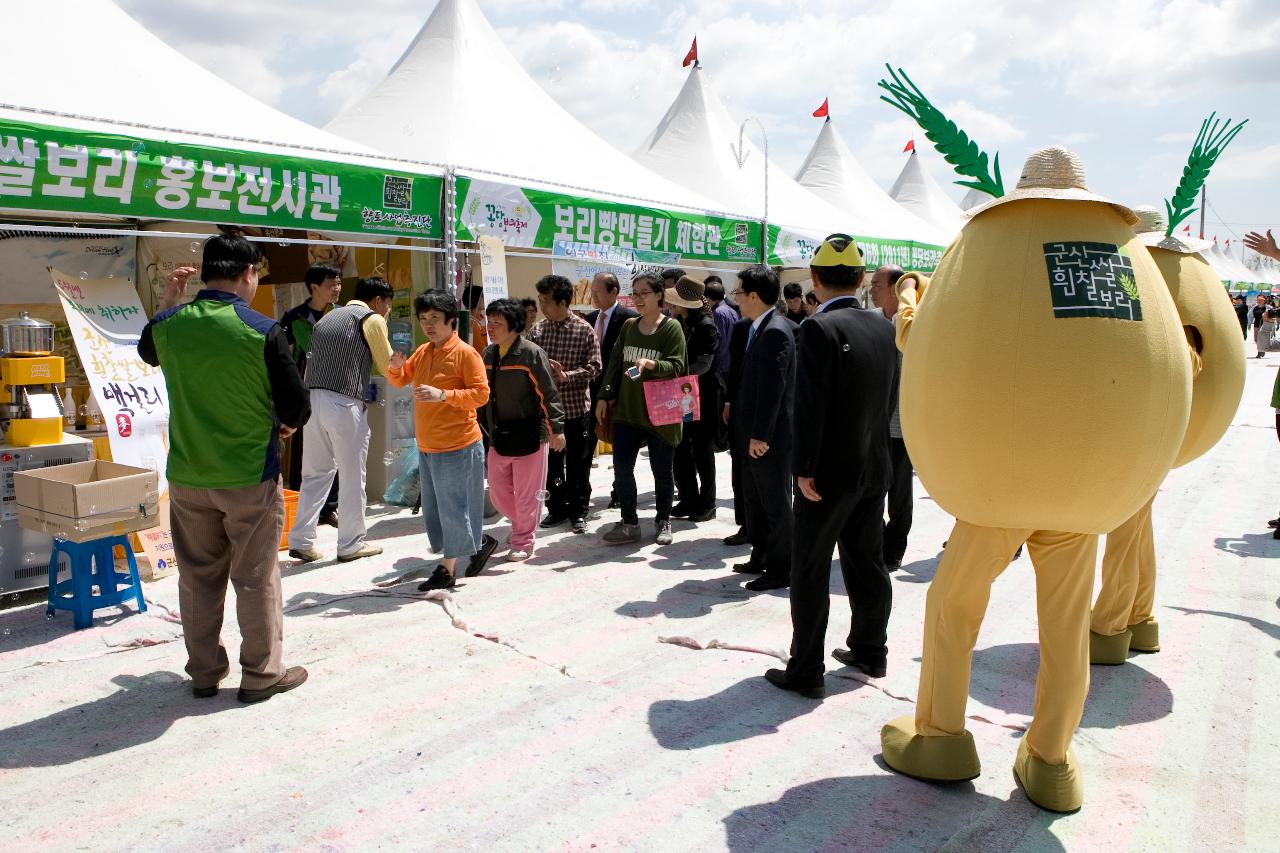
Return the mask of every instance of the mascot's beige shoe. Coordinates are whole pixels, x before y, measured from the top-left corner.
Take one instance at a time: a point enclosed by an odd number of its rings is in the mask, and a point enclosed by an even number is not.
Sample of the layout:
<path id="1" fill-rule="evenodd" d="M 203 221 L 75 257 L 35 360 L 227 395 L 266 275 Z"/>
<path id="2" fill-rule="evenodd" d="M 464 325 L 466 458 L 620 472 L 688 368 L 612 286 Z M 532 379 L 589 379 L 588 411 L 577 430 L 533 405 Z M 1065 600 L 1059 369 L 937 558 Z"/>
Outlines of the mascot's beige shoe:
<path id="1" fill-rule="evenodd" d="M 1122 633 L 1109 636 L 1103 635 L 1090 631 L 1090 663 L 1096 665 L 1120 665 L 1126 662 L 1133 635 L 1131 631 L 1127 629 Z"/>
<path id="2" fill-rule="evenodd" d="M 1031 755 L 1024 739 L 1020 743 L 1014 767 L 1015 777 L 1026 795 L 1033 803 L 1045 810 L 1061 813 L 1074 813 L 1081 808 L 1083 801 L 1083 780 L 1078 772 L 1073 753 L 1068 749 L 1066 761 L 1059 765 L 1049 765 Z"/>
<path id="3" fill-rule="evenodd" d="M 1129 648 L 1133 651 L 1144 653 L 1155 653 L 1160 651 L 1159 638 L 1159 626 L 1157 620 L 1150 618 L 1142 622 L 1129 627 L 1132 637 Z"/>
<path id="4" fill-rule="evenodd" d="M 913 716 L 904 716 L 893 720 L 884 726 L 881 733 L 882 754 L 886 764 L 895 771 L 911 777 L 929 781 L 960 782 L 977 778 L 981 773 L 979 760 L 972 736 L 967 730 L 960 735 L 926 736 L 917 734 Z"/>

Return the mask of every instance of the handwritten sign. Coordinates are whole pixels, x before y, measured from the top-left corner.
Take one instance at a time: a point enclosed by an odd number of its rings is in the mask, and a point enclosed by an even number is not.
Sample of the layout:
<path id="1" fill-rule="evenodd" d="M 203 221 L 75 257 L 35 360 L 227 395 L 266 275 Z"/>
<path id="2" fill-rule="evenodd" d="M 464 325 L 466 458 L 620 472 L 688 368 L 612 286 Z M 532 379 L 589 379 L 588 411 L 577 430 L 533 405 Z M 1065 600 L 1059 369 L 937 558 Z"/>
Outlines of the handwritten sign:
<path id="1" fill-rule="evenodd" d="M 500 237 L 485 234 L 477 239 L 481 255 L 484 299 L 486 305 L 496 299 L 505 298 L 509 295 L 504 243 Z"/>

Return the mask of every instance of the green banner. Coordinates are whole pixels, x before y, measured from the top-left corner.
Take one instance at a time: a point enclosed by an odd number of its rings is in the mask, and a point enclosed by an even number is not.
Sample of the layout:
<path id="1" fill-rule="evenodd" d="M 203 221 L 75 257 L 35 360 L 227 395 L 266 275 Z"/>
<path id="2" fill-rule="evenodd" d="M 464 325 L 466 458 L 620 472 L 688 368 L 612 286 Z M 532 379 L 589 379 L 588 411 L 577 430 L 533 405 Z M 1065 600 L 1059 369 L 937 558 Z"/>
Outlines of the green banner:
<path id="1" fill-rule="evenodd" d="M 910 241 L 890 240 L 850 234 L 858 245 L 868 271 L 887 264 L 897 265 L 908 271 L 933 272 L 946 248 L 930 244 Z M 810 260 L 820 244 L 822 239 L 796 233 L 770 224 L 769 228 L 771 249 L 769 259 L 771 265 L 798 267 L 808 266 Z"/>
<path id="2" fill-rule="evenodd" d="M 628 250 L 676 253 L 689 260 L 753 263 L 760 259 L 761 223 L 757 221 L 605 201 L 459 176 L 457 186 L 459 239 L 468 240 L 483 234 L 501 236 L 506 246 L 551 249 L 556 242 L 589 244 Z"/>
<path id="3" fill-rule="evenodd" d="M 157 141 L 127 136 L 0 120 L 0 207 L 70 214 L 87 214 L 429 238 L 441 238 L 440 204 L 443 178 L 338 162 Z"/>

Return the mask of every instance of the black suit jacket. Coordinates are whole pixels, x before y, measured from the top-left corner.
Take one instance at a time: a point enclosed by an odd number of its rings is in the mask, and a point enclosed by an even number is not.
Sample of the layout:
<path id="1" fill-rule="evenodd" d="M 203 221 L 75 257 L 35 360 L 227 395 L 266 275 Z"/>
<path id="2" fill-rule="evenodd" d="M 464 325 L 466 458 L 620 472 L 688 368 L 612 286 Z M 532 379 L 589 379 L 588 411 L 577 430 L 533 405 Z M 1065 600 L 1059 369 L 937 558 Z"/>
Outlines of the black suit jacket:
<path id="1" fill-rule="evenodd" d="M 741 381 L 746 344 L 752 322 L 749 318 L 743 318 L 734 323 L 731 331 L 729 347 L 730 364 L 727 376 L 726 401 L 731 402 L 735 399 L 736 392 Z"/>
<path id="2" fill-rule="evenodd" d="M 891 476 L 888 425 L 895 404 L 899 368 L 893 328 L 879 311 L 862 310 L 856 300 L 848 299 L 804 321 L 797 337 L 797 373 L 795 397 L 793 472 L 797 477 L 813 477 L 820 496 L 869 489 L 887 490 Z"/>
<path id="3" fill-rule="evenodd" d="M 609 318 L 601 344 L 601 352 L 602 364 L 607 367 L 614 344 L 617 340 L 623 325 L 627 319 L 638 317 L 638 312 L 618 303 Z M 605 371 L 602 369 L 591 382 L 590 388 L 593 404 L 598 398 Z M 599 308 L 586 316 L 587 321 L 594 329 L 600 313 Z"/>
<path id="4" fill-rule="evenodd" d="M 792 324 L 784 316 L 773 310 L 763 322 L 743 354 L 737 396 L 731 409 L 733 424 L 733 449 L 745 457 L 751 438 L 763 441 L 770 446 L 769 453 L 787 454 L 791 449 L 796 367 L 796 346 Z"/>

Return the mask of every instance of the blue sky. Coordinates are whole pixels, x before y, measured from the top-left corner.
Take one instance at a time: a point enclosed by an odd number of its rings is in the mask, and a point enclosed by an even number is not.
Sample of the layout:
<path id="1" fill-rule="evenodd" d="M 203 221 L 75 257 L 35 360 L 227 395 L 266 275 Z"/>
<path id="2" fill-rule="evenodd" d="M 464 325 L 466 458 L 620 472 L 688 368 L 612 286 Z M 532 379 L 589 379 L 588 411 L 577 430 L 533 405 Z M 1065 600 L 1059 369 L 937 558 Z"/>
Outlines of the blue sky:
<path id="1" fill-rule="evenodd" d="M 988 0 L 981 2 L 706 0 L 695 4 L 609 0 L 477 0 L 483 11 L 535 80 L 580 120 L 621 150 L 630 152 L 659 120 L 685 78 L 679 63 L 696 32 L 702 61 L 733 114 L 758 116 L 768 128 L 772 159 L 789 173 L 797 169 L 820 126 L 809 114 L 829 95 L 833 119 L 865 167 L 887 188 L 901 167 L 905 140 L 925 141 L 908 119 L 877 99 L 885 61 L 904 67 L 931 98 L 987 150 L 1000 152 L 1007 187 L 1013 184 L 1028 152 L 1056 142 L 1074 148 L 1084 160 L 1091 188 L 1130 205 L 1157 204 L 1172 193 L 1200 122 L 1211 112 L 1251 122 L 1220 160 L 1210 180 L 1206 234 L 1225 240 L 1260 227 L 1280 228 L 1280 4 L 1266 0 Z M 435 0 L 271 0 L 117 0 L 129 13 L 171 45 L 267 103 L 319 126 L 382 78 L 431 12 Z M 942 158 L 925 148 L 925 163 L 940 181 L 954 180 Z"/>

